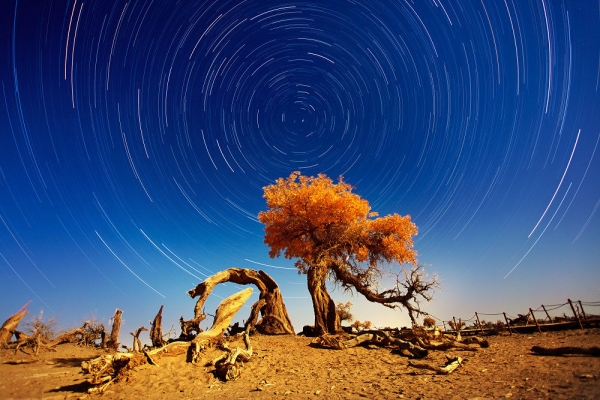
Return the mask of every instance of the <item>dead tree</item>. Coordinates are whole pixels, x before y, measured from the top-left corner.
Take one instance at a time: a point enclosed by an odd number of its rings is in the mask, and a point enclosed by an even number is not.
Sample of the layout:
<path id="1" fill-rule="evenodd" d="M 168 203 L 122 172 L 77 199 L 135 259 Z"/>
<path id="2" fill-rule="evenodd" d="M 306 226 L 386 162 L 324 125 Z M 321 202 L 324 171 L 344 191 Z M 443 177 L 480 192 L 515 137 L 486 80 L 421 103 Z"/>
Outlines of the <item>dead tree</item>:
<path id="1" fill-rule="evenodd" d="M 217 284 L 227 282 L 231 282 L 244 285 L 253 284 L 260 290 L 259 300 L 252 307 L 251 315 L 245 324 L 253 326 L 260 332 L 266 334 L 294 334 L 293 326 L 288 314 L 280 291 L 276 282 L 267 274 L 263 271 L 258 271 L 250 269 L 238 268 L 231 268 L 220 272 L 208 278 L 193 289 L 187 292 L 192 298 L 199 297 L 196 304 L 194 314 L 194 321 L 201 321 L 207 317 L 203 313 L 202 309 L 207 298 Z M 259 313 L 262 315 L 262 319 L 257 322 Z"/>
<path id="2" fill-rule="evenodd" d="M 153 347 L 156 348 L 162 347 L 165 343 L 162 330 L 162 313 L 164 305 L 161 305 L 160 309 L 154 319 L 151 326 L 150 334 L 150 338 L 152 342 Z"/>
<path id="3" fill-rule="evenodd" d="M 9 317 L 4 323 L 0 329 L 0 346 L 6 347 L 7 344 L 10 340 L 13 335 L 13 331 L 17 330 L 17 327 L 20 322 L 28 313 L 26 309 L 31 302 L 30 301 L 14 314 Z"/>
<path id="4" fill-rule="evenodd" d="M 111 333 L 106 345 L 107 347 L 112 349 L 117 350 L 119 345 L 119 335 L 121 323 L 122 315 L 122 310 L 116 309 L 115 313 L 112 319 L 113 321 Z"/>
<path id="5" fill-rule="evenodd" d="M 134 338 L 132 352 L 134 353 L 138 352 L 142 350 L 142 345 L 140 340 L 139 337 L 142 331 L 148 331 L 148 329 L 142 326 L 143 327 L 138 328 L 135 333 L 131 332 L 130 333 Z"/>

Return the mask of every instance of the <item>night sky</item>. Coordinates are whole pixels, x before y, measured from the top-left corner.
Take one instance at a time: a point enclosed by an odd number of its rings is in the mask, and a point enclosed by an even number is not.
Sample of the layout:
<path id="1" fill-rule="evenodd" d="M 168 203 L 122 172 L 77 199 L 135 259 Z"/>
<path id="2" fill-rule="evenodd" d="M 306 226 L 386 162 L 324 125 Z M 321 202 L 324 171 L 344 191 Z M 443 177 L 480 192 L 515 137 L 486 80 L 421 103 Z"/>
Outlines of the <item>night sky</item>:
<path id="1" fill-rule="evenodd" d="M 63 326 L 75 325 L 92 316 L 107 323 L 117 307 L 124 311 L 125 333 L 149 322 L 164 303 L 164 331 L 181 316 L 192 318 L 194 302 L 185 293 L 206 277 L 228 267 L 263 269 L 278 281 L 296 330 L 314 321 L 305 276 L 297 274 L 291 260 L 269 259 L 257 213 L 266 209 L 262 188 L 297 170 L 308 176 L 323 173 L 335 179 L 341 175 L 380 214 L 410 214 L 420 230 L 414 241 L 420 263 L 441 279 L 442 289 L 424 309 L 440 319 L 469 318 L 476 312 L 526 313 L 529 307 L 575 300 L 600 300 L 600 13 L 598 1 L 445 0 L 199 1 L 22 1 L 4 0 L 0 4 L 0 315 L 2 321 L 31 299 L 30 311 L 56 317 Z M 383 326 L 408 325 L 408 315 L 333 291 L 335 301 L 353 301 L 355 318 Z M 232 284 L 218 286 L 205 309 L 212 314 L 219 301 L 240 288 Z M 247 318 L 248 306 L 238 319 Z"/>

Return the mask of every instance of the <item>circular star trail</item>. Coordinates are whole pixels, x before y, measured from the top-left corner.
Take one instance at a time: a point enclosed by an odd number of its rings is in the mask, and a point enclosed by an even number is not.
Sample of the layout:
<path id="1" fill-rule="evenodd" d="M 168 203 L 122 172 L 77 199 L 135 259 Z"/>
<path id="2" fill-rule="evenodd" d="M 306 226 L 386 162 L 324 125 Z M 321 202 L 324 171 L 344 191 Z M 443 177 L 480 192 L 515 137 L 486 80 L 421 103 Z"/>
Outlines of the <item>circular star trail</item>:
<path id="1" fill-rule="evenodd" d="M 597 297 L 600 187 L 599 137 L 600 26 L 597 2 L 587 1 L 368 1 L 364 0 L 282 1 L 91 2 L 86 0 L 29 2 L 12 0 L 1 5 L 0 210 L 0 288 L 15 302 L 0 308 L 6 315 L 32 297 L 40 307 L 78 316 L 99 308 L 102 316 L 126 301 L 134 312 L 151 313 L 147 304 L 167 304 L 176 315 L 190 308 L 181 295 L 208 275 L 231 266 L 267 269 L 279 282 L 301 322 L 310 323 L 310 304 L 303 280 L 286 260 L 269 260 L 256 214 L 265 207 L 261 188 L 296 170 L 308 175 L 342 176 L 381 214 L 410 214 L 420 229 L 415 243 L 421 261 L 439 273 L 446 287 L 441 300 L 470 314 L 473 300 L 455 294 L 467 284 L 493 308 L 506 293 L 519 300 L 524 281 L 536 282 L 533 301 L 563 300 L 568 296 Z M 98 305 L 99 296 L 114 299 L 115 303 Z"/>

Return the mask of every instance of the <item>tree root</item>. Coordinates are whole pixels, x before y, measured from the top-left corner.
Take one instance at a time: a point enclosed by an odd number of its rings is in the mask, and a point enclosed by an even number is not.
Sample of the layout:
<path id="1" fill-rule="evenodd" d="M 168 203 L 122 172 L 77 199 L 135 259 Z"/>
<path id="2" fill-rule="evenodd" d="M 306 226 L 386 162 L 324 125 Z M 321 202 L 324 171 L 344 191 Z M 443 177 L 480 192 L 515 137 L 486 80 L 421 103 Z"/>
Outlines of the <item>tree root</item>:
<path id="1" fill-rule="evenodd" d="M 245 350 L 238 347 L 232 350 L 228 348 L 224 343 L 221 347 L 228 352 L 213 360 L 210 364 L 215 366 L 216 372 L 219 377 L 220 378 L 225 381 L 235 380 L 240 376 L 241 372 L 238 366 L 236 365 L 237 361 L 248 362 L 253 353 L 253 350 L 250 341 L 249 334 L 250 326 L 245 330 L 244 341 L 246 348 Z"/>

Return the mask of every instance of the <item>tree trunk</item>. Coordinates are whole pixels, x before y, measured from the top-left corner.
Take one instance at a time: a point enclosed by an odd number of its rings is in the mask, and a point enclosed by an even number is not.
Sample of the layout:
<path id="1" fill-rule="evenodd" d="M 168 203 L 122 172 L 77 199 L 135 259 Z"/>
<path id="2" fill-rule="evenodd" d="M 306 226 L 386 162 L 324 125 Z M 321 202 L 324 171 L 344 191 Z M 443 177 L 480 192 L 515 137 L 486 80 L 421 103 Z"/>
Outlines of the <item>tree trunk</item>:
<path id="1" fill-rule="evenodd" d="M 30 303 L 31 301 L 26 304 L 16 313 L 10 316 L 4 323 L 0 329 L 0 346 L 5 346 L 10 340 L 13 335 L 13 331 L 15 330 L 22 319 L 28 314 L 28 310 L 25 309 Z"/>
<path id="2" fill-rule="evenodd" d="M 113 321 L 112 328 L 109 340 L 108 339 L 107 347 L 112 348 L 110 349 L 118 350 L 119 342 L 119 335 L 122 315 L 122 311 L 117 308 L 113 317 Z"/>
<path id="3" fill-rule="evenodd" d="M 251 284 L 255 285 L 260 291 L 259 301 L 255 305 L 258 309 L 263 317 L 261 321 L 256 322 L 257 309 L 250 316 L 246 324 L 255 324 L 256 329 L 261 333 L 270 334 L 294 334 L 294 330 L 280 291 L 276 282 L 267 274 L 263 271 L 256 271 L 251 269 L 237 268 L 231 268 L 220 272 L 206 279 L 195 288 L 187 292 L 193 298 L 200 296 L 196 304 L 194 320 L 201 320 L 205 318 L 202 309 L 207 298 L 217 284 L 227 282 L 231 282 L 244 285 Z"/>
<path id="4" fill-rule="evenodd" d="M 342 330 L 340 320 L 335 308 L 335 303 L 331 298 L 326 288 L 327 268 L 322 266 L 310 266 L 307 275 L 308 289 L 311 295 L 315 317 L 314 333 L 318 336 L 328 333 L 333 334 L 340 332 Z"/>
<path id="5" fill-rule="evenodd" d="M 164 305 L 161 305 L 161 307 L 154 319 L 152 323 L 150 334 L 150 338 L 152 342 L 153 347 L 156 348 L 162 347 L 165 343 L 163 336 L 162 327 L 162 313 Z"/>

